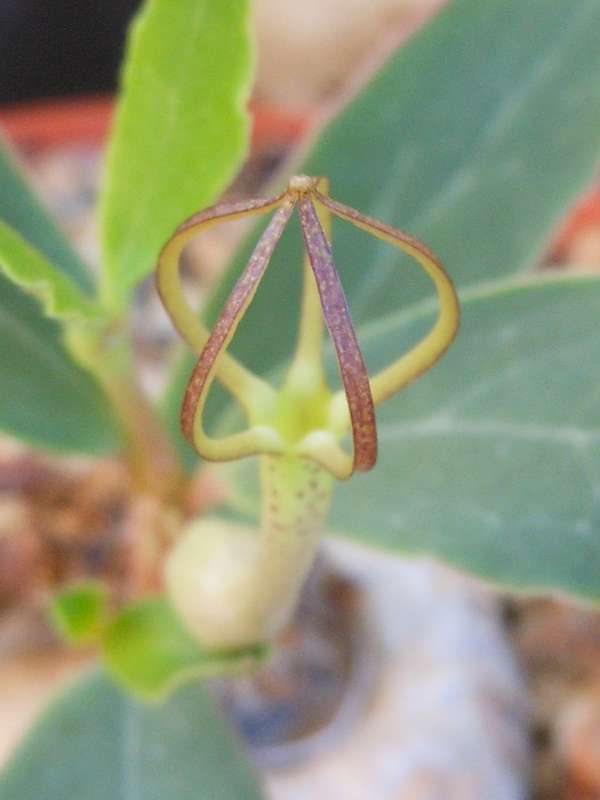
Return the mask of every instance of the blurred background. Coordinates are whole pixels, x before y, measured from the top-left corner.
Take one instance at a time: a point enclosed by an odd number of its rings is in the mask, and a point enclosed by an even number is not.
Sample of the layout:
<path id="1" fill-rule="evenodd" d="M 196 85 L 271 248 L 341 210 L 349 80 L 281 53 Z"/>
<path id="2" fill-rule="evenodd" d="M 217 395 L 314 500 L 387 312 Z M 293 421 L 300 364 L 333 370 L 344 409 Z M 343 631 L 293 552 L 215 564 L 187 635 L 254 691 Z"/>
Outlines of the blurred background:
<path id="1" fill-rule="evenodd" d="M 322 591 L 343 587 L 341 613 L 356 609 L 363 592 L 370 592 L 380 634 L 378 684 L 361 710 L 369 723 L 328 745 L 317 759 L 310 748 L 284 769 L 269 768 L 268 781 L 275 798 L 460 798 L 560 800 L 600 799 L 600 617 L 550 600 L 500 599 L 431 563 L 409 564 L 378 557 L 356 559 L 355 553 L 335 546 L 328 554 L 336 575 L 323 578 Z M 0 442 L 0 700 L 2 711 L 0 758 L 6 758 L 49 694 L 90 658 L 64 652 L 47 627 L 42 610 L 46 593 L 72 576 L 96 569 L 120 580 L 122 545 L 120 530 L 127 500 L 119 465 L 45 458 L 4 437 Z M 126 29 L 139 1 L 0 0 L 0 125 L 48 207 L 90 263 L 97 263 L 95 204 Z M 251 160 L 231 191 L 235 196 L 257 191 L 319 117 L 343 98 L 368 70 L 437 11 L 444 0 L 255 0 L 255 24 L 259 57 L 253 103 L 255 125 Z M 557 231 L 546 260 L 600 269 L 600 191 L 597 186 L 581 201 Z M 148 286 L 139 294 L 137 343 L 148 388 L 157 391 L 171 332 Z M 229 233 L 215 232 L 197 244 L 203 271 L 195 277 L 200 290 L 207 288 L 237 244 Z M 489 781 L 503 789 L 495 796 L 476 793 Z M 205 502 L 210 486 L 197 489 Z"/>
<path id="2" fill-rule="evenodd" d="M 109 0 L 101 4 L 86 0 L 75 3 L 60 0 L 50 3 L 39 0 L 4 0 L 0 5 L 0 102 L 4 104 L 45 98 L 109 92 L 115 89 L 118 66 L 122 52 L 124 32 L 129 21 L 139 4 L 138 0 Z"/>
<path id="3" fill-rule="evenodd" d="M 333 94 L 360 60 L 371 52 L 386 35 L 411 27 L 441 4 L 442 0 L 331 0 L 324 3 L 308 0 L 300 4 L 270 0 L 256 0 L 255 16 L 259 47 L 257 96 L 290 108 L 304 108 Z M 114 92 L 127 24 L 140 4 L 139 0 L 107 0 L 101 4 L 86 0 L 73 3 L 66 0 L 4 0 L 0 5 L 0 102 L 4 105 L 20 101 Z"/>

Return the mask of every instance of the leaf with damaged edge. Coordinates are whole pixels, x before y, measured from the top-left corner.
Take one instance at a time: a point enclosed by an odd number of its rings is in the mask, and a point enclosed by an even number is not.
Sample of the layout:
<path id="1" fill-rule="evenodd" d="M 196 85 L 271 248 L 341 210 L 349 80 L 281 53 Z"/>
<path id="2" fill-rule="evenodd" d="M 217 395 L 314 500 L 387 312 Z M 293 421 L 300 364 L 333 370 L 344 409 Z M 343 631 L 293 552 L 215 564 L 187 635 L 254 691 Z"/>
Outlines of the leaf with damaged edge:
<path id="1" fill-rule="evenodd" d="M 28 185 L 25 177 L 13 160 L 7 146 L 0 137 L 0 219 L 10 226 L 32 246 L 38 250 L 85 293 L 92 294 L 93 284 L 91 275 L 57 226 L 42 207 L 37 197 Z"/>
<path id="2" fill-rule="evenodd" d="M 55 321 L 45 317 L 41 305 L 3 275 L 0 268 L 0 377 L 3 386 L 0 395 L 0 429 L 29 443 L 52 450 L 102 455 L 114 451 L 119 445 L 120 435 L 103 393 L 90 376 L 74 363 L 63 344 L 62 329 Z M 93 299 L 86 297 L 92 286 L 91 278 L 64 238 L 41 207 L 7 152 L 0 147 L 0 217 L 8 228 L 3 225 L 4 263 L 16 275 L 24 272 L 30 285 L 41 283 L 51 305 L 75 315 L 93 308 Z"/>
<path id="3" fill-rule="evenodd" d="M 40 301 L 46 314 L 53 318 L 69 320 L 82 320 L 98 318 L 102 314 L 101 309 L 88 298 L 74 282 L 45 258 L 43 254 L 31 245 L 9 226 L 0 220 L 0 268 L 12 282 Z"/>

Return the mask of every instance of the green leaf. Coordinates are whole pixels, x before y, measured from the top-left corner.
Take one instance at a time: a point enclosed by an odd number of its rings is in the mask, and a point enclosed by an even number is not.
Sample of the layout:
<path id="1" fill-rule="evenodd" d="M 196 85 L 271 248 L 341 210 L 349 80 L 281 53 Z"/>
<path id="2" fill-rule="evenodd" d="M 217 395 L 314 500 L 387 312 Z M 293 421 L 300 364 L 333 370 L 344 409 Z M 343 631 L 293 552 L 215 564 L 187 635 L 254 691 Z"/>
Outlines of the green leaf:
<path id="1" fill-rule="evenodd" d="M 252 62 L 248 0 L 231 0 L 216 3 L 211 0 L 179 0 L 175 7 L 171 0 L 149 0 L 132 26 L 123 76 L 123 90 L 117 111 L 115 129 L 108 153 L 106 183 L 101 202 L 101 232 L 105 267 L 104 290 L 107 302 L 117 307 L 125 303 L 130 289 L 153 269 L 160 249 L 178 223 L 194 211 L 215 201 L 242 163 L 248 146 L 249 122 L 245 107 L 251 84 Z"/>
<path id="2" fill-rule="evenodd" d="M 16 230 L 27 242 L 38 250 L 52 263 L 81 289 L 89 294 L 94 287 L 90 274 L 63 235 L 42 207 L 38 199 L 28 185 L 24 177 L 12 158 L 6 146 L 0 141 L 0 219 Z"/>
<path id="3" fill-rule="evenodd" d="M 38 299 L 41 303 L 46 314 L 54 318 L 79 321 L 101 316 L 101 309 L 92 302 L 72 280 L 52 264 L 13 229 L 0 220 L 0 267 L 11 281 Z"/>
<path id="4" fill-rule="evenodd" d="M 61 329 L 55 321 L 41 316 L 39 304 L 0 275 L 0 375 L 3 384 L 0 394 L 0 429 L 34 445 L 60 452 L 79 452 L 95 455 L 104 455 L 114 451 L 119 445 L 120 433 L 105 396 L 93 379 L 73 362 L 63 345 Z"/>
<path id="5" fill-rule="evenodd" d="M 197 684 L 181 690 L 169 702 L 157 707 L 147 707 L 129 698 L 99 674 L 84 679 L 53 702 L 23 743 L 0 779 L 0 800 L 140 800 L 260 800 L 263 796 L 256 778 L 236 742 L 205 691 Z"/>
<path id="6" fill-rule="evenodd" d="M 41 306 L 0 273 L 0 377 L 2 384 L 0 395 L 0 429 L 32 444 L 56 451 L 72 451 L 100 455 L 113 451 L 118 446 L 119 434 L 104 395 L 92 378 L 73 362 L 63 343 L 62 330 L 56 322 L 43 316 Z M 45 213 L 7 153 L 0 148 L 0 217 L 7 222 L 0 225 L 0 267 L 13 279 L 41 297 L 49 312 L 73 317 L 94 312 L 92 301 L 85 298 L 92 285 L 89 275 L 64 238 Z"/>
<path id="7" fill-rule="evenodd" d="M 131 691 L 146 699 L 162 698 L 189 679 L 246 671 L 264 657 L 264 648 L 257 647 L 225 652 L 206 651 L 192 638 L 168 603 L 162 597 L 138 602 L 125 608 L 107 628 L 104 634 L 102 644 L 103 654 L 107 667 L 120 682 Z"/>
<path id="8" fill-rule="evenodd" d="M 490 282 L 521 273 L 541 255 L 555 223 L 590 180 L 600 159 L 600 54 L 595 33 L 600 25 L 600 5 L 592 0 L 533 0 L 525 5 L 517 0 L 454 0 L 436 19 L 400 50 L 320 137 L 300 171 L 330 176 L 333 197 L 419 236 L 439 254 L 464 294 L 464 320 L 458 340 L 434 371 L 378 410 L 380 458 L 372 474 L 357 476 L 335 493 L 332 527 L 368 544 L 402 553 L 430 554 L 488 579 L 524 590 L 556 589 L 593 600 L 600 596 L 600 563 L 598 487 L 598 284 L 592 280 L 522 285 L 512 277 L 504 290 L 486 290 Z M 334 226 L 334 253 L 371 373 L 397 357 L 423 334 L 432 318 L 431 286 L 395 251 L 344 224 Z M 297 318 L 301 246 L 299 232 L 293 229 L 280 246 L 231 349 L 245 362 L 266 374 L 279 375 L 293 347 Z M 246 246 L 213 299 L 209 317 L 215 313 L 249 253 Z M 180 384 L 173 381 L 165 409 L 170 420 L 176 420 Z M 226 421 L 231 406 L 222 402 L 213 415 L 217 423 Z M 244 466 L 238 492 L 248 492 L 250 462 Z M 190 371 L 189 361 L 177 378 Z"/>
<path id="9" fill-rule="evenodd" d="M 600 312 L 600 278 L 575 278 L 537 281 L 522 286 L 512 281 L 494 288 L 469 293 L 463 300 L 463 323 L 457 342 L 433 371 L 378 410 L 380 460 L 372 472 L 337 488 L 334 499 L 331 527 L 366 543 L 402 554 L 435 555 L 449 563 L 494 582 L 522 591 L 559 590 L 593 601 L 600 601 L 600 336 L 596 333 Z M 392 343 L 410 342 L 430 316 L 397 314 L 365 328 L 360 339 L 369 362 L 386 358 Z"/>
<path id="10" fill-rule="evenodd" d="M 102 584 L 94 581 L 88 581 L 67 588 L 58 593 L 52 600 L 50 608 L 50 613 L 53 624 L 60 635 L 73 644 L 77 645 L 95 641 L 100 634 L 107 614 L 107 603 L 108 599 L 106 587 Z"/>

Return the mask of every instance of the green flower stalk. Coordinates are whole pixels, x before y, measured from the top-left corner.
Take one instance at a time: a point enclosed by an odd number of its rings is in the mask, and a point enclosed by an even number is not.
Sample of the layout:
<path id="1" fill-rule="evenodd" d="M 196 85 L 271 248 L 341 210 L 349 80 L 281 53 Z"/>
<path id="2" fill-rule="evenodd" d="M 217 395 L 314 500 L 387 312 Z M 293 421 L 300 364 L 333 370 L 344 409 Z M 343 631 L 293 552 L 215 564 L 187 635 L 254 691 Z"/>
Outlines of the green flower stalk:
<path id="1" fill-rule="evenodd" d="M 378 454 L 375 406 L 393 395 L 433 365 L 448 348 L 459 326 L 459 305 L 452 282 L 437 258 L 421 242 L 394 228 L 329 198 L 327 179 L 295 175 L 282 193 L 272 198 L 220 204 L 195 214 L 180 226 L 162 250 L 157 269 L 158 291 L 175 327 L 199 357 L 186 389 L 181 412 L 182 430 L 202 458 L 211 461 L 229 461 L 256 455 L 261 459 L 262 512 L 259 531 L 211 520 L 193 521 L 173 550 L 166 568 L 166 585 L 172 602 L 191 631 L 207 647 L 236 647 L 270 640 L 288 619 L 321 537 L 330 504 L 334 479 L 346 480 L 356 471 L 371 470 Z M 439 314 L 433 329 L 411 351 L 373 377 L 369 378 L 334 261 L 330 241 L 331 213 L 410 254 L 431 277 L 439 298 Z M 265 273 L 273 252 L 296 206 L 306 249 L 302 308 L 297 347 L 283 385 L 278 390 L 237 362 L 226 350 Z M 189 239 L 219 222 L 271 212 L 275 212 L 224 306 L 215 326 L 210 333 L 184 298 L 179 272 L 179 257 Z M 202 417 L 207 395 L 216 377 L 241 405 L 250 425 L 243 432 L 216 439 L 204 432 Z M 323 320 L 333 341 L 343 388 L 335 392 L 326 384 L 322 356 Z M 352 454 L 341 445 L 348 431 L 352 438 Z"/>

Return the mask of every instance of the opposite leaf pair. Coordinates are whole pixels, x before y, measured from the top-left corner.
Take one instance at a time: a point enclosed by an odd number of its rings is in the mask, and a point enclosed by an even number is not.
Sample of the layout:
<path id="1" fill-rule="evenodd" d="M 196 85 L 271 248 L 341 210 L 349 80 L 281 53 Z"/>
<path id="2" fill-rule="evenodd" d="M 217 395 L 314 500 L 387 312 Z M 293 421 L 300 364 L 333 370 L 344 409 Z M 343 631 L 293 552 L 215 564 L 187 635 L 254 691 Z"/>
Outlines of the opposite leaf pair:
<path id="1" fill-rule="evenodd" d="M 398 392 L 402 387 L 433 365 L 449 346 L 459 326 L 459 306 L 452 282 L 435 256 L 419 240 L 329 198 L 326 179 L 295 175 L 281 194 L 273 198 L 220 204 L 196 214 L 180 226 L 161 252 L 157 273 L 158 288 L 164 304 L 179 332 L 200 355 L 184 396 L 181 418 L 183 431 L 202 457 L 216 461 L 227 461 L 251 455 L 291 453 L 317 461 L 339 479 L 346 479 L 356 470 L 371 470 L 377 458 L 377 438 L 374 406 Z M 369 380 L 327 234 L 330 213 L 405 251 L 419 262 L 435 284 L 441 308 L 436 323 L 428 335 L 411 351 Z M 304 360 L 304 398 L 310 397 L 312 424 L 297 430 L 291 438 L 278 423 L 281 397 L 265 382 L 236 362 L 225 350 L 260 283 L 276 245 L 297 205 L 310 269 L 306 271 L 299 344 L 294 363 Z M 185 300 L 179 276 L 179 258 L 184 245 L 197 233 L 219 222 L 272 211 L 276 212 L 259 240 L 248 263 L 225 304 L 213 331 L 209 334 Z M 253 425 L 245 431 L 217 440 L 207 437 L 202 426 L 202 412 L 212 382 L 215 377 L 240 401 Z M 325 389 L 321 366 L 321 312 L 333 341 L 344 390 L 334 394 Z M 354 452 L 351 457 L 338 442 L 351 426 Z M 317 320 L 315 313 L 315 292 L 321 302 Z M 305 376 L 316 375 L 313 382 Z"/>

